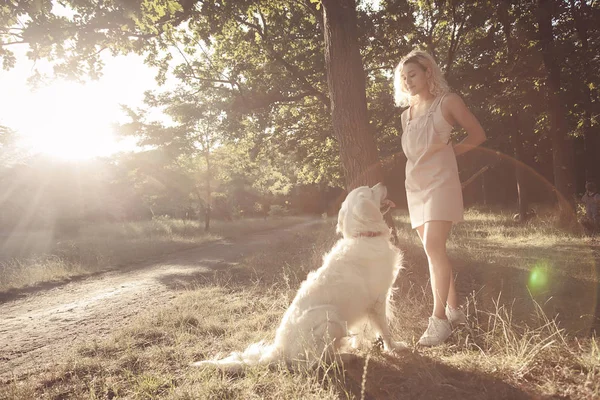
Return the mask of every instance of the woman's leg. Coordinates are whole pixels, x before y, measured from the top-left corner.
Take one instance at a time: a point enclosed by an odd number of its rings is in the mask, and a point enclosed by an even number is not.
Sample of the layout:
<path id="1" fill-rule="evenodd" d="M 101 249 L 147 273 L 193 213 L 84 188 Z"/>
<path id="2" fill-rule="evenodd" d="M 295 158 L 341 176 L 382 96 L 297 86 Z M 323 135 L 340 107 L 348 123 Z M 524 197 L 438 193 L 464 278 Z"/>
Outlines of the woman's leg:
<path id="1" fill-rule="evenodd" d="M 447 301 L 448 306 L 452 308 L 453 309 L 457 309 L 459 306 L 458 297 L 455 286 L 454 274 L 451 270 L 450 279 L 450 283 Z"/>
<path id="2" fill-rule="evenodd" d="M 452 223 L 448 221 L 429 221 L 416 229 L 421 240 L 428 259 L 430 274 L 430 278 L 434 302 L 432 315 L 440 319 L 446 319 L 445 307 L 447 302 L 453 308 L 457 308 L 457 297 L 452 274 L 452 268 L 446 252 L 446 242 L 451 229 Z"/>

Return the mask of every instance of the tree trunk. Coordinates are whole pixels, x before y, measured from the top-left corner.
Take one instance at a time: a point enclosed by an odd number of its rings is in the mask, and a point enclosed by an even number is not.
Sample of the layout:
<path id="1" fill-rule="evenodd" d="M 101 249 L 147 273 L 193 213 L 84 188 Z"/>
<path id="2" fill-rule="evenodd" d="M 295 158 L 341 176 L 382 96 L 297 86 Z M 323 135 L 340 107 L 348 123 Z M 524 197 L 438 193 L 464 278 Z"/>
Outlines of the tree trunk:
<path id="1" fill-rule="evenodd" d="M 574 199 L 575 191 L 573 167 L 573 144 L 566 133 L 565 124 L 565 108 L 562 100 L 561 93 L 560 67 L 558 63 L 559 58 L 555 54 L 552 20 L 555 5 L 553 0 L 538 0 L 537 18 L 538 20 L 541 51 L 544 65 L 546 70 L 546 83 L 548 94 L 548 110 L 551 124 L 550 131 L 553 150 L 553 168 L 555 189 L 558 196 L 561 222 L 568 223 L 573 222 Z"/>
<path id="2" fill-rule="evenodd" d="M 481 177 L 481 188 L 483 205 L 486 206 L 488 206 L 488 201 L 486 184 L 486 180 L 485 173 L 483 173 Z"/>
<path id="3" fill-rule="evenodd" d="M 205 211 L 205 231 L 210 231 L 211 207 L 211 187 L 210 183 L 211 177 L 211 172 L 210 155 L 208 149 L 205 153 L 205 160 L 207 165 L 206 184 L 206 195 L 207 197 Z"/>
<path id="4" fill-rule="evenodd" d="M 526 167 L 524 164 L 523 158 L 524 150 L 519 128 L 518 112 L 514 111 L 516 115 L 511 115 L 515 129 L 511 138 L 513 142 L 512 144 L 514 149 L 515 167 L 515 174 L 517 189 L 517 194 L 519 218 L 519 222 L 525 222 L 529 206 L 524 172 Z"/>
<path id="5" fill-rule="evenodd" d="M 350 191 L 356 187 L 364 185 L 373 185 L 382 180 L 383 176 L 379 160 L 375 137 L 372 133 L 368 118 L 364 70 L 358 45 L 356 5 L 354 0 L 323 0 L 324 12 L 324 31 L 326 68 L 331 105 L 333 129 L 339 144 L 340 155 L 346 183 L 346 189 Z"/>
<path id="6" fill-rule="evenodd" d="M 577 34 L 581 43 L 581 64 L 583 68 L 583 108 L 584 112 L 583 121 L 583 131 L 585 154 L 585 173 L 586 181 L 596 181 L 600 176 L 600 158 L 597 157 L 600 144 L 598 137 L 599 133 L 594 131 L 592 124 L 593 107 L 590 85 L 592 74 L 591 70 L 592 60 L 592 56 L 589 51 L 588 34 L 588 27 L 589 17 L 588 6 L 584 0 L 581 0 L 578 8 L 574 0 L 570 0 L 571 10 L 573 17 Z"/>
<path id="7" fill-rule="evenodd" d="M 510 138 L 514 152 L 515 166 L 515 176 L 517 188 L 517 198 L 518 204 L 519 222 L 524 222 L 529 207 L 524 175 L 523 155 L 524 151 L 520 126 L 519 115 L 518 109 L 509 105 L 509 115 L 512 127 Z M 507 59 L 509 65 L 512 65 L 511 72 L 516 66 L 516 59 L 515 44 L 511 29 L 512 24 L 509 15 L 509 10 L 511 6 L 511 0 L 505 0 L 498 6 L 498 14 L 503 30 L 507 48 Z M 514 92 L 516 82 L 513 80 L 509 80 L 513 86 L 512 91 Z"/>
<path id="8" fill-rule="evenodd" d="M 322 0 L 324 21 L 325 58 L 334 134 L 339 143 L 340 157 L 345 178 L 346 188 L 348 192 L 356 187 L 366 185 L 370 186 L 383 181 L 383 172 L 379 159 L 376 141 L 370 126 L 367 108 L 365 75 L 358 43 L 356 4 L 354 0 Z M 397 244 L 397 234 L 390 212 L 384 218 L 392 230 L 393 243 Z"/>

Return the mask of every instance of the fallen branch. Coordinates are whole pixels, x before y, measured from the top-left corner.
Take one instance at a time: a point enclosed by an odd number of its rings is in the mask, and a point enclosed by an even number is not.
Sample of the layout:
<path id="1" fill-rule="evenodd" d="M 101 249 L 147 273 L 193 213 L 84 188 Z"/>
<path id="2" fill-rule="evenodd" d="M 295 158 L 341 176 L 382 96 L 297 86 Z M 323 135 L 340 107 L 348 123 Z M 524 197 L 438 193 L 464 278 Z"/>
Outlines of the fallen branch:
<path id="1" fill-rule="evenodd" d="M 482 174 L 490 168 L 490 165 L 487 165 L 483 167 L 471 176 L 471 177 L 461 184 L 461 188 L 463 189 L 468 185 L 474 181 L 478 176 Z"/>

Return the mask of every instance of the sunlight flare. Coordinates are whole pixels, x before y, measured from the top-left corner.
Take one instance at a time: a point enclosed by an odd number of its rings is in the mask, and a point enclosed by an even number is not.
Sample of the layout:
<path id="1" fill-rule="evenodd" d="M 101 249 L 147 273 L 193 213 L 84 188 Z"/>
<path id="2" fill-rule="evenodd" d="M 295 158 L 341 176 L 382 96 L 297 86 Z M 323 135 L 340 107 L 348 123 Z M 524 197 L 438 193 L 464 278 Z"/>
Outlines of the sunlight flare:
<path id="1" fill-rule="evenodd" d="M 529 276 L 529 282 L 528 286 L 532 292 L 537 293 L 542 292 L 548 289 L 548 272 L 549 266 L 547 261 L 538 261 L 532 269 Z"/>
<path id="2" fill-rule="evenodd" d="M 94 90 L 94 84 L 83 85 L 72 82 L 58 81 L 49 86 L 42 88 L 33 94 L 31 103 L 28 108 L 21 111 L 22 129 L 22 145 L 35 153 L 40 153 L 66 160 L 84 160 L 99 156 L 107 156 L 124 147 L 113 134 L 111 125 L 119 116 L 119 111 L 105 95 L 99 95 L 100 91 Z"/>

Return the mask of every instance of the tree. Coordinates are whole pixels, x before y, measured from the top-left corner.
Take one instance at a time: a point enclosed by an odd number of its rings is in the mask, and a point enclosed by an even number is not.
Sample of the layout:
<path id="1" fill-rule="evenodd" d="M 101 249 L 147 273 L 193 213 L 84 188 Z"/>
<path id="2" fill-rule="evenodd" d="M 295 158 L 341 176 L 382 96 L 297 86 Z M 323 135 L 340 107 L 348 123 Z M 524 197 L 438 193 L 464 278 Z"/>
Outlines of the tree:
<path id="1" fill-rule="evenodd" d="M 546 72 L 546 79 L 548 102 L 548 111 L 550 116 L 551 126 L 550 130 L 552 145 L 554 181 L 559 200 L 562 222 L 572 221 L 575 190 L 573 163 L 573 141 L 568 137 L 565 122 L 565 107 L 561 93 L 561 82 L 560 69 L 554 41 L 552 20 L 557 4 L 552 0 L 538 0 L 537 18 L 538 22 L 540 48 Z"/>
<path id="2" fill-rule="evenodd" d="M 138 113 L 126 108 L 133 121 L 119 128 L 124 135 L 131 135 L 139 138 L 139 144 L 149 146 L 160 149 L 166 160 L 164 168 L 170 165 L 180 172 L 182 178 L 178 181 L 197 182 L 193 175 L 198 175 L 199 166 L 193 163 L 203 162 L 205 170 L 202 183 L 192 183 L 193 191 L 199 202 L 203 205 L 205 230 L 210 230 L 212 195 L 211 181 L 213 180 L 212 153 L 215 147 L 225 136 L 222 124 L 222 117 L 219 105 L 221 100 L 213 94 L 208 92 L 191 95 L 185 86 L 158 96 L 147 92 L 146 103 L 152 107 L 164 107 L 164 113 L 170 117 L 174 124 L 170 125 L 160 122 L 148 122 L 145 117 L 145 112 Z"/>
<path id="3" fill-rule="evenodd" d="M 358 186 L 365 185 L 373 185 L 383 178 L 376 145 L 368 118 L 364 72 L 358 45 L 356 8 L 354 0 L 324 0 L 324 22 L 325 56 L 328 84 L 330 96 L 333 130 L 339 144 L 340 157 L 346 182 L 346 189 L 349 191 Z"/>
<path id="4" fill-rule="evenodd" d="M 516 2 L 465 1 L 381 0 L 377 10 L 370 9 L 366 1 L 325 0 L 319 10 L 311 0 L 180 1 L 154 0 L 92 3 L 76 0 L 60 2 L 73 11 L 70 16 L 49 0 L 13 2 L 0 8 L 0 54 L 6 69 L 12 66 L 10 51 L 16 42 L 29 43 L 30 57 L 51 59 L 56 65 L 56 74 L 78 77 L 99 75 L 102 65 L 96 54 L 105 50 L 117 55 L 133 51 L 145 55 L 147 64 L 159 67 L 158 82 L 163 82 L 168 74 L 185 83 L 190 97 L 209 90 L 219 94 L 227 145 L 244 142 L 252 156 L 277 158 L 282 155 L 294 168 L 294 184 L 313 182 L 324 185 L 349 181 L 342 173 L 354 180 L 375 179 L 379 165 L 372 160 L 389 158 L 399 152 L 400 112 L 392 105 L 391 71 L 400 56 L 414 47 L 425 47 L 435 54 L 453 89 L 462 95 L 489 133 L 486 147 L 514 157 L 537 172 L 540 181 L 556 179 L 556 188 L 569 200 L 576 189 L 573 179 L 560 176 L 576 171 L 580 181 L 585 174 L 585 164 L 563 165 L 572 156 L 567 138 L 574 137 L 585 145 L 588 177 L 592 177 L 597 104 L 599 80 L 592 72 L 600 43 L 600 30 L 592 22 L 598 13 L 598 2 L 572 0 L 560 2 L 531 0 Z M 504 173 L 507 163 L 486 172 L 486 182 L 495 182 L 472 196 L 475 201 L 483 196 L 504 205 L 513 205 L 521 193 L 521 208 L 525 207 L 524 190 L 532 201 L 547 201 L 549 194 L 537 189 L 535 180 Z M 357 176 L 359 170 L 373 166 L 371 178 Z M 538 12 L 551 7 L 551 19 L 539 17 Z M 553 101 L 538 101 L 546 93 Z M 570 195 L 562 192 L 571 181 Z M 338 60 L 349 61 L 349 65 L 336 65 Z M 464 171 L 465 158 L 459 161 Z"/>
<path id="5" fill-rule="evenodd" d="M 19 134 L 14 130 L 6 126 L 0 125 L 0 168 L 8 167 L 14 164 L 23 162 L 27 157 L 26 151 L 23 149 L 18 147 L 17 145 Z"/>
<path id="6" fill-rule="evenodd" d="M 581 69 L 581 81 L 579 87 L 581 97 L 582 109 L 581 124 L 584 141 L 585 151 L 585 176 L 587 181 L 594 181 L 600 178 L 600 159 L 597 157 L 600 152 L 600 133 L 597 128 L 598 105 L 594 106 L 593 92 L 592 88 L 597 85 L 597 78 L 594 82 L 592 71 L 593 56 L 594 52 L 590 47 L 590 34 L 594 11 L 591 5 L 587 1 L 583 0 L 578 1 L 570 0 L 570 12 L 573 18 L 576 33 L 580 44 L 579 53 L 579 57 Z"/>
<path id="7" fill-rule="evenodd" d="M 107 2 L 103 3 L 74 0 L 56 2 L 52 0 L 9 0 L 0 6 L 0 59 L 5 70 L 14 67 L 16 59 L 11 48 L 16 45 L 25 44 L 29 46 L 28 57 L 33 60 L 46 59 L 53 62 L 54 71 L 56 75 L 78 80 L 85 76 L 98 77 L 102 70 L 101 52 L 108 51 L 113 55 L 130 53 L 147 54 L 149 62 L 162 45 L 162 36 L 187 19 L 194 13 L 195 0 L 138 0 L 123 2 Z M 37 79 L 42 77 L 36 73 Z"/>
<path id="8" fill-rule="evenodd" d="M 369 122 L 367 109 L 365 76 L 358 44 L 356 7 L 355 0 L 322 0 L 324 11 L 325 60 L 331 104 L 333 129 L 339 144 L 339 150 L 348 192 L 359 186 L 366 185 L 372 186 L 383 181 L 383 176 L 376 141 Z M 386 221 L 392 229 L 394 242 L 398 241 L 395 226 L 390 214 L 385 214 Z"/>
<path id="9" fill-rule="evenodd" d="M 529 203 L 527 193 L 527 186 L 525 182 L 524 165 L 524 155 L 523 134 L 521 130 L 520 113 L 519 107 L 512 104 L 507 104 L 507 112 L 512 132 L 510 135 L 512 147 L 514 148 L 515 170 L 515 174 L 517 189 L 517 197 L 519 222 L 525 222 L 529 207 Z M 517 46 L 512 30 L 513 22 L 512 24 L 510 12 L 512 7 L 512 0 L 504 0 L 497 6 L 498 19 L 502 27 L 506 49 L 507 83 L 510 93 L 514 93 L 518 90 L 515 80 L 509 78 L 515 74 L 515 70 L 518 65 Z"/>

